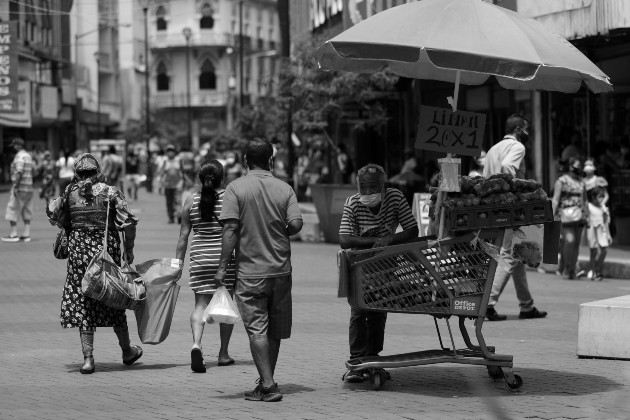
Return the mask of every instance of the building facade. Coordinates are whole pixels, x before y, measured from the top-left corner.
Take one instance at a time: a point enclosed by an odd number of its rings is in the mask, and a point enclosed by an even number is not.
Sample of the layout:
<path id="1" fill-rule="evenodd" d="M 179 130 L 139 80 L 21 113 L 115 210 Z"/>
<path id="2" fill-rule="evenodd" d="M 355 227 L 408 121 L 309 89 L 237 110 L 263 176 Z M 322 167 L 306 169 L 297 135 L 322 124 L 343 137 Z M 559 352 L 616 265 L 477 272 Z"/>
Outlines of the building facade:
<path id="1" fill-rule="evenodd" d="M 168 124 L 174 136 L 166 141 L 196 149 L 219 133 L 232 128 L 235 115 L 240 105 L 250 103 L 273 88 L 278 69 L 276 56 L 280 37 L 276 1 L 252 0 L 245 1 L 223 0 L 185 0 L 171 1 L 155 1 L 149 9 L 150 80 L 151 104 L 153 115 L 163 124 Z"/>
<path id="2" fill-rule="evenodd" d="M 59 138 L 57 124 L 60 106 L 62 58 L 61 53 L 61 41 L 62 24 L 59 12 L 62 6 L 62 0 L 53 0 L 37 6 L 33 2 L 0 1 L 0 22 L 13 22 L 17 29 L 15 38 L 10 41 L 13 46 L 17 45 L 18 53 L 19 97 L 19 108 L 17 112 L 7 113 L 0 113 L 0 164 L 3 168 L 0 177 L 0 182 L 6 181 L 12 152 L 8 148 L 11 138 L 19 136 L 25 139 L 27 150 L 56 150 Z"/>

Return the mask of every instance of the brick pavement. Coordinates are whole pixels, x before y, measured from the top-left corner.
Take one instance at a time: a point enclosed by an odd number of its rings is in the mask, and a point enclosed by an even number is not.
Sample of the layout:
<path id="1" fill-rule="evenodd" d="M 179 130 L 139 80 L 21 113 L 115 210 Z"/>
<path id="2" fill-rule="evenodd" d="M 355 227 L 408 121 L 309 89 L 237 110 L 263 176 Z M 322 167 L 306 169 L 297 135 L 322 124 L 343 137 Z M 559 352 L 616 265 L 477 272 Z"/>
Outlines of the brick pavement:
<path id="1" fill-rule="evenodd" d="M 515 370 L 525 379 L 519 393 L 509 393 L 501 382 L 491 382 L 484 367 L 446 364 L 392 369 L 393 380 L 380 391 L 371 391 L 369 384 L 343 384 L 340 379 L 347 354 L 348 303 L 336 298 L 336 246 L 313 243 L 294 243 L 294 335 L 283 343 L 276 377 L 286 398 L 280 403 L 270 404 L 243 401 L 241 393 L 254 387 L 256 374 L 242 325 L 236 325 L 230 351 L 238 364 L 220 368 L 214 363 L 218 350 L 217 326 L 208 325 L 204 339 L 204 354 L 209 367 L 207 374 L 193 374 L 188 366 L 191 337 L 188 318 L 193 305 L 193 295 L 184 278 L 171 334 L 165 342 L 156 346 L 144 345 L 145 355 L 136 366 L 124 367 L 114 332 L 105 328 L 97 330 L 95 341 L 96 374 L 82 376 L 78 371 L 82 358 L 77 329 L 63 330 L 58 323 L 59 302 L 65 275 L 65 263 L 54 259 L 50 250 L 55 230 L 44 219 L 41 202 L 32 231 L 33 243 L 0 245 L 0 419 L 119 419 L 267 418 L 308 419 L 330 418 L 487 419 L 630 419 L 630 361 L 579 359 L 575 356 L 578 303 L 630 294 L 630 282 L 610 279 L 601 283 L 561 280 L 552 275 L 528 274 L 537 306 L 550 312 L 549 319 L 526 321 L 517 320 L 518 308 L 512 284 L 507 286 L 497 310 L 511 316 L 507 322 L 484 324 L 484 337 L 500 353 L 514 355 Z M 177 226 L 167 225 L 162 197 L 142 195 L 139 203 L 132 203 L 140 218 L 136 256 L 137 261 L 173 255 L 178 233 Z M 389 314 L 384 355 L 438 347 L 431 317 Z M 134 315 L 128 312 L 133 341 L 137 342 Z M 6 205 L 7 194 L 0 194 L 0 210 Z M 0 222 L 0 233 L 6 233 L 6 226 Z"/>

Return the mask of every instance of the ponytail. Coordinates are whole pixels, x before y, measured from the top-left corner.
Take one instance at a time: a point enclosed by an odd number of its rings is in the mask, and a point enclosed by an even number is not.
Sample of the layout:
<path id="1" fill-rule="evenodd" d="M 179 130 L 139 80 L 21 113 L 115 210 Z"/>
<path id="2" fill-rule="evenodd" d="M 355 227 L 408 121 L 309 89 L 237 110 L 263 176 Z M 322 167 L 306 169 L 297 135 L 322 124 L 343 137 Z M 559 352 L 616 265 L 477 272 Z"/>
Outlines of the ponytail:
<path id="1" fill-rule="evenodd" d="M 214 219 L 218 219 L 215 213 L 215 209 L 216 203 L 219 197 L 215 189 L 219 188 L 223 180 L 223 166 L 216 160 L 210 160 L 202 164 L 199 174 L 199 178 L 201 182 L 201 195 L 199 207 L 202 221 L 209 222 Z"/>

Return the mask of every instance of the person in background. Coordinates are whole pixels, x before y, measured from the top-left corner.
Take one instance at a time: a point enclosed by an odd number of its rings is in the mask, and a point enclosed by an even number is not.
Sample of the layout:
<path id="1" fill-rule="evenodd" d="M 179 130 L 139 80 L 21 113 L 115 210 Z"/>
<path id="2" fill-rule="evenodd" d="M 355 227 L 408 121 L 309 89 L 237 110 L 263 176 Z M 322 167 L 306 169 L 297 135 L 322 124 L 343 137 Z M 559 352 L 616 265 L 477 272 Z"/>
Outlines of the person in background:
<path id="1" fill-rule="evenodd" d="M 195 295 L 195 307 L 190 317 L 191 326 L 193 337 L 193 344 L 191 352 L 191 369 L 195 372 L 202 373 L 206 372 L 201 343 L 205 323 L 203 319 L 203 313 L 216 291 L 214 280 L 219 264 L 222 235 L 222 227 L 219 222 L 225 190 L 221 188 L 224 177 L 224 168 L 216 159 L 203 162 L 198 176 L 201 183 L 201 192 L 195 192 L 187 197 L 184 203 L 179 239 L 176 250 L 176 257 L 180 262 L 181 267 L 186 254 L 188 239 L 192 229 L 193 233 L 190 254 L 190 280 L 189 284 Z M 220 339 L 221 343 L 218 358 L 218 366 L 232 365 L 235 361 L 228 355 L 228 347 L 233 329 L 233 324 L 220 324 Z M 233 257 L 228 263 L 226 276 L 224 282 L 228 290 L 233 293 L 236 277 Z"/>
<path id="2" fill-rule="evenodd" d="M 122 178 L 124 170 L 124 163 L 122 157 L 117 154 L 116 148 L 114 145 L 110 145 L 107 152 L 102 161 L 103 174 L 105 175 L 107 184 L 122 189 Z"/>
<path id="3" fill-rule="evenodd" d="M 482 149 L 480 156 L 475 158 L 474 158 L 473 162 L 472 167 L 468 175 L 470 177 L 474 177 L 483 176 L 483 173 L 485 164 L 486 152 Z"/>
<path id="4" fill-rule="evenodd" d="M 55 161 L 51 157 L 50 151 L 45 151 L 40 165 L 39 172 L 42 178 L 42 184 L 40 188 L 40 199 L 48 201 L 55 195 L 56 189 L 54 181 L 55 177 Z"/>
<path id="5" fill-rule="evenodd" d="M 135 201 L 139 200 L 138 199 L 138 191 L 140 179 L 139 170 L 140 164 L 140 160 L 138 154 L 131 147 L 128 151 L 126 158 L 126 173 L 125 177 L 127 185 L 127 190 L 129 198 Z"/>
<path id="6" fill-rule="evenodd" d="M 534 305 L 534 301 L 528 287 L 526 270 L 524 264 L 512 256 L 512 243 L 514 232 L 510 229 L 506 229 L 499 257 L 499 263 L 497 267 L 487 308 L 486 318 L 491 321 L 501 321 L 508 318 L 504 315 L 500 315 L 494 308 L 509 279 L 513 278 L 515 288 L 520 309 L 519 319 L 545 318 L 548 312 L 538 310 Z M 524 159 L 526 151 L 526 145 L 529 140 L 529 120 L 518 114 L 511 114 L 506 121 L 506 133 L 503 139 L 490 148 L 486 155 L 483 177 L 488 177 L 495 174 L 510 174 L 519 178 L 525 178 L 525 164 Z"/>
<path id="7" fill-rule="evenodd" d="M 71 151 L 68 148 L 61 157 L 57 160 L 56 165 L 58 172 L 57 176 L 59 185 L 59 193 L 63 194 L 66 188 L 71 182 L 74 176 L 74 170 L 73 168 L 75 159 L 74 158 Z"/>
<path id="8" fill-rule="evenodd" d="M 225 174 L 226 172 L 225 183 L 226 185 L 244 175 L 246 171 L 242 164 L 239 162 L 238 155 L 235 151 L 228 151 L 225 155 Z"/>
<path id="9" fill-rule="evenodd" d="M 392 188 L 385 188 L 386 174 L 381 165 L 369 164 L 357 171 L 358 192 L 345 200 L 339 231 L 339 241 L 342 249 L 363 249 L 387 246 L 406 242 L 418 236 L 418 226 L 409 206 L 400 190 Z M 383 348 L 387 312 L 366 311 L 352 308 L 349 325 L 349 347 L 351 359 L 367 356 L 377 356 Z M 341 378 L 347 382 L 360 382 L 364 380 L 363 371 L 348 371 Z M 403 231 L 396 233 L 399 224 Z"/>
<path id="10" fill-rule="evenodd" d="M 570 143 L 563 149 L 561 154 L 560 159 L 564 161 L 568 161 L 569 159 L 574 158 L 583 159 L 584 155 L 582 147 L 582 138 L 580 132 L 576 130 L 571 134 Z"/>
<path id="11" fill-rule="evenodd" d="M 587 277 L 592 280 L 603 281 L 603 267 L 608 248 L 612 243 L 612 238 L 609 227 L 610 221 L 610 214 L 604 202 L 606 196 L 604 188 L 596 187 L 589 190 L 588 194 L 589 200 L 588 209 L 589 207 L 589 217 L 588 222 L 587 235 L 590 251 L 590 270 Z"/>
<path id="12" fill-rule="evenodd" d="M 183 178 L 184 178 L 179 161 L 177 158 L 176 150 L 173 145 L 168 145 L 166 149 L 166 158 L 162 163 L 158 171 L 158 175 L 160 188 L 160 192 L 164 193 L 166 200 L 168 223 L 173 225 L 177 214 L 179 219 L 179 209 L 176 208 L 176 199 L 178 191 L 181 191 L 183 184 Z"/>
<path id="13" fill-rule="evenodd" d="M 571 280 L 576 279 L 576 269 L 579 252 L 579 246 L 583 231 L 589 218 L 588 211 L 588 203 L 585 184 L 581 176 L 582 172 L 582 166 L 579 158 L 570 158 L 569 163 L 569 171 L 559 177 L 554 186 L 554 194 L 552 200 L 553 213 L 559 217 L 562 224 L 561 231 L 561 258 L 559 268 L 563 278 Z"/>
<path id="14" fill-rule="evenodd" d="M 247 400 L 270 402 L 280 401 L 283 397 L 274 378 L 281 340 L 290 338 L 292 325 L 292 273 L 290 237 L 300 232 L 303 222 L 298 203 L 293 189 L 286 183 L 274 177 L 271 172 L 273 149 L 271 143 L 263 138 L 254 138 L 248 144 L 244 158 L 249 170 L 248 174 L 227 185 L 220 217 L 223 226 L 221 258 L 215 278 L 216 286 L 224 285 L 232 255 L 236 249 L 237 279 L 235 297 L 249 340 L 251 352 L 259 375 L 256 388 L 244 395 Z"/>
<path id="15" fill-rule="evenodd" d="M 337 147 L 337 168 L 339 175 L 341 184 L 349 184 L 352 176 L 353 168 L 352 162 L 347 152 L 345 144 L 339 144 Z"/>
<path id="16" fill-rule="evenodd" d="M 585 175 L 583 179 L 586 189 L 587 193 L 595 188 L 600 188 L 604 194 L 604 198 L 602 202 L 603 205 L 607 205 L 609 198 L 608 191 L 607 193 L 608 183 L 604 177 L 595 175 L 596 169 L 594 161 L 589 159 L 584 162 L 584 166 L 583 170 Z"/>
<path id="17" fill-rule="evenodd" d="M 11 141 L 10 146 L 17 152 L 11 165 L 10 171 L 12 184 L 8 203 L 6 208 L 5 219 L 9 221 L 11 229 L 10 234 L 0 239 L 5 242 L 17 242 L 22 241 L 27 242 L 31 242 L 30 232 L 32 213 L 33 181 L 34 164 L 31 156 L 25 149 L 25 143 L 23 139 L 16 137 Z M 18 236 L 18 229 L 17 224 L 19 219 L 23 219 L 24 227 L 23 235 Z"/>

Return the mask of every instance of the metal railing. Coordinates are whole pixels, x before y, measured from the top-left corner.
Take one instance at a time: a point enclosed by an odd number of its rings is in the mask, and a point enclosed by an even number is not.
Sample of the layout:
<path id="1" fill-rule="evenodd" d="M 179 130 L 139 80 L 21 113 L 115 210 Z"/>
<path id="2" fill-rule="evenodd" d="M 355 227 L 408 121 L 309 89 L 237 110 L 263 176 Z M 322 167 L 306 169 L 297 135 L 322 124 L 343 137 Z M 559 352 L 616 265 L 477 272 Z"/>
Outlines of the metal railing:
<path id="1" fill-rule="evenodd" d="M 233 38 L 230 34 L 218 32 L 214 30 L 202 30 L 199 31 L 192 34 L 190 42 L 191 46 L 227 46 L 233 44 Z M 161 48 L 186 47 L 186 39 L 181 33 L 159 32 L 149 38 L 151 48 Z"/>
<path id="2" fill-rule="evenodd" d="M 190 98 L 190 107 L 222 107 L 228 105 L 229 92 L 225 91 L 215 91 L 211 92 L 199 92 L 191 93 Z M 186 93 L 157 92 L 151 96 L 153 96 L 153 105 L 160 108 L 177 107 L 187 107 L 188 105 Z"/>

